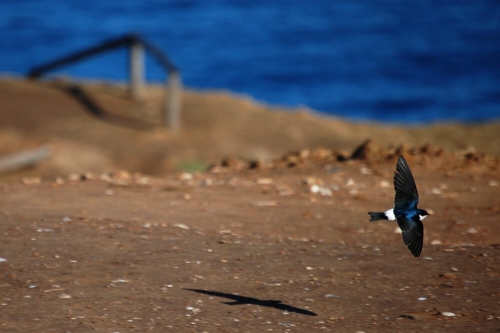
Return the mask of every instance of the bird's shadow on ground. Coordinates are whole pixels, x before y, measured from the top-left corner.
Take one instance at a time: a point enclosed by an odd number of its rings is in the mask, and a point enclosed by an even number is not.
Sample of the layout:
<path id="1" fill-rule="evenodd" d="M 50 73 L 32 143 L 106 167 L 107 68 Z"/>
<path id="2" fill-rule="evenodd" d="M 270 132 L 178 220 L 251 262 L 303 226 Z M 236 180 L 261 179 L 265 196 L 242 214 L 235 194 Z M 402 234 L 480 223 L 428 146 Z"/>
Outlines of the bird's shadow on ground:
<path id="1" fill-rule="evenodd" d="M 317 316 L 317 314 L 313 312 L 282 303 L 280 300 L 263 300 L 255 298 L 232 294 L 228 293 L 224 293 L 215 291 L 211 291 L 200 289 L 196 289 L 184 288 L 187 290 L 207 295 L 225 298 L 232 300 L 231 302 L 221 302 L 228 305 L 245 305 L 249 304 L 273 308 L 284 311 L 291 312 L 311 316 Z"/>

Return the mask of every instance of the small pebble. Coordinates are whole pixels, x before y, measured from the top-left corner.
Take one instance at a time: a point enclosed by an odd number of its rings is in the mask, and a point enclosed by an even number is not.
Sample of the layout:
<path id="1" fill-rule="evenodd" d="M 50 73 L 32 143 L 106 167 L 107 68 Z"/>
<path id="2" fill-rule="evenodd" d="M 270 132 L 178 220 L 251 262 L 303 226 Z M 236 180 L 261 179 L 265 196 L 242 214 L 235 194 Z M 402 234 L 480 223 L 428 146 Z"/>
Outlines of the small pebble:
<path id="1" fill-rule="evenodd" d="M 53 229 L 49 228 L 38 228 L 37 231 L 38 232 L 40 233 L 45 232 L 53 232 Z"/>
<path id="2" fill-rule="evenodd" d="M 455 279 L 458 277 L 453 273 L 447 272 L 442 274 L 441 273 L 441 277 L 449 279 Z"/>
<path id="3" fill-rule="evenodd" d="M 40 184 L 41 182 L 41 178 L 39 177 L 30 177 L 32 178 L 26 177 L 28 178 L 23 178 L 22 181 L 23 184 L 28 185 Z"/>
<path id="4" fill-rule="evenodd" d="M 213 180 L 209 178 L 205 179 L 204 179 L 199 182 L 199 185 L 202 186 L 212 186 L 213 184 Z"/>
<path id="5" fill-rule="evenodd" d="M 65 182 L 64 178 L 60 177 L 56 177 L 54 181 L 55 181 L 56 184 L 63 184 Z"/>
<path id="6" fill-rule="evenodd" d="M 323 186 L 316 185 L 312 185 L 310 189 L 311 193 L 315 193 L 314 194 L 318 193 L 324 196 L 330 196 L 332 195 L 332 191 L 328 188 Z"/>
<path id="7" fill-rule="evenodd" d="M 382 180 L 380 183 L 380 187 L 382 188 L 386 188 L 390 187 L 390 183 L 386 180 Z"/>
<path id="8" fill-rule="evenodd" d="M 306 179 L 302 180 L 302 183 L 308 185 L 319 185 L 319 186 L 323 185 L 323 180 L 319 179 L 315 177 L 307 177 Z"/>
<path id="9" fill-rule="evenodd" d="M 185 172 L 178 176 L 182 180 L 189 180 L 193 179 L 193 175 L 190 173 Z"/>
<path id="10" fill-rule="evenodd" d="M 346 186 L 353 186 L 355 185 L 355 181 L 351 178 L 349 178 L 346 183 Z"/>
<path id="11" fill-rule="evenodd" d="M 76 174 L 70 174 L 67 178 L 68 181 L 79 181 L 80 179 L 80 175 Z"/>
<path id="12" fill-rule="evenodd" d="M 268 185 L 273 184 L 273 179 L 269 178 L 260 178 L 256 180 L 257 184 L 264 185 Z"/>
<path id="13" fill-rule="evenodd" d="M 360 169 L 360 173 L 364 175 L 369 175 L 373 174 L 372 170 L 366 167 L 361 167 Z"/>

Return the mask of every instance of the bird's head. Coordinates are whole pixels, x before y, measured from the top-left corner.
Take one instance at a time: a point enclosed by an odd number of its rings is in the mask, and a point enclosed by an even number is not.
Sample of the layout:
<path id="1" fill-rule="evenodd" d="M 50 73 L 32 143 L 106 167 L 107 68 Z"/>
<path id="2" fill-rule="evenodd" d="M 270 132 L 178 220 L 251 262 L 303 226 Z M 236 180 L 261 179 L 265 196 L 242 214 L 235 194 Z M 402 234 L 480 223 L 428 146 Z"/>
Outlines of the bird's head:
<path id="1" fill-rule="evenodd" d="M 421 221 L 426 217 L 431 214 L 428 213 L 428 212 L 422 209 L 418 209 L 419 213 L 419 216 Z"/>

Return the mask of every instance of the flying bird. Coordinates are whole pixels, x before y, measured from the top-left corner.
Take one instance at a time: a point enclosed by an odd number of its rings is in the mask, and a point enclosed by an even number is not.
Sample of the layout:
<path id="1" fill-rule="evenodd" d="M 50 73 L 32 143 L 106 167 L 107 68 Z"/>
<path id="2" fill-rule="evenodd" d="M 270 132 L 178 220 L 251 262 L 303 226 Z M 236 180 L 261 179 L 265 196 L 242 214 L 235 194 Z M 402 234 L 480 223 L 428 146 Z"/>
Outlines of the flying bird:
<path id="1" fill-rule="evenodd" d="M 394 177 L 395 199 L 393 208 L 382 213 L 378 212 L 368 212 L 371 218 L 370 221 L 387 220 L 397 220 L 399 227 L 402 231 L 402 237 L 405 244 L 415 257 L 419 257 L 422 251 L 424 232 L 424 228 L 422 220 L 430 214 L 424 210 L 417 208 L 419 198 L 417 188 L 411 171 L 406 161 L 403 156 L 399 156 Z"/>

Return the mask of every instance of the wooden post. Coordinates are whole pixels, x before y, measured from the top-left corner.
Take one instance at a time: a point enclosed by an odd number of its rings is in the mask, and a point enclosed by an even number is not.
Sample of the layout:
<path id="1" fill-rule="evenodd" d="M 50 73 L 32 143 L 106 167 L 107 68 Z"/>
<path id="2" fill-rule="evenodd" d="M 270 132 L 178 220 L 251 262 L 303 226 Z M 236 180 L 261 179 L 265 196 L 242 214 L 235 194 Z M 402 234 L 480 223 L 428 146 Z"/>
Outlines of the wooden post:
<path id="1" fill-rule="evenodd" d="M 180 129 L 180 112 L 181 104 L 182 84 L 179 72 L 175 71 L 170 73 L 166 85 L 165 98 L 162 123 L 165 127 L 169 129 L 172 133 L 177 134 Z"/>
<path id="2" fill-rule="evenodd" d="M 20 152 L 7 155 L 0 156 L 0 173 L 9 172 L 24 168 L 30 166 L 35 165 L 50 156 L 51 152 L 49 146 L 43 146 L 37 149 L 33 149 L 25 150 Z"/>
<path id="3" fill-rule="evenodd" d="M 138 42 L 134 42 L 131 46 L 130 54 L 129 71 L 130 79 L 129 85 L 130 93 L 133 99 L 138 100 L 143 97 L 144 77 L 144 49 L 142 43 Z"/>

